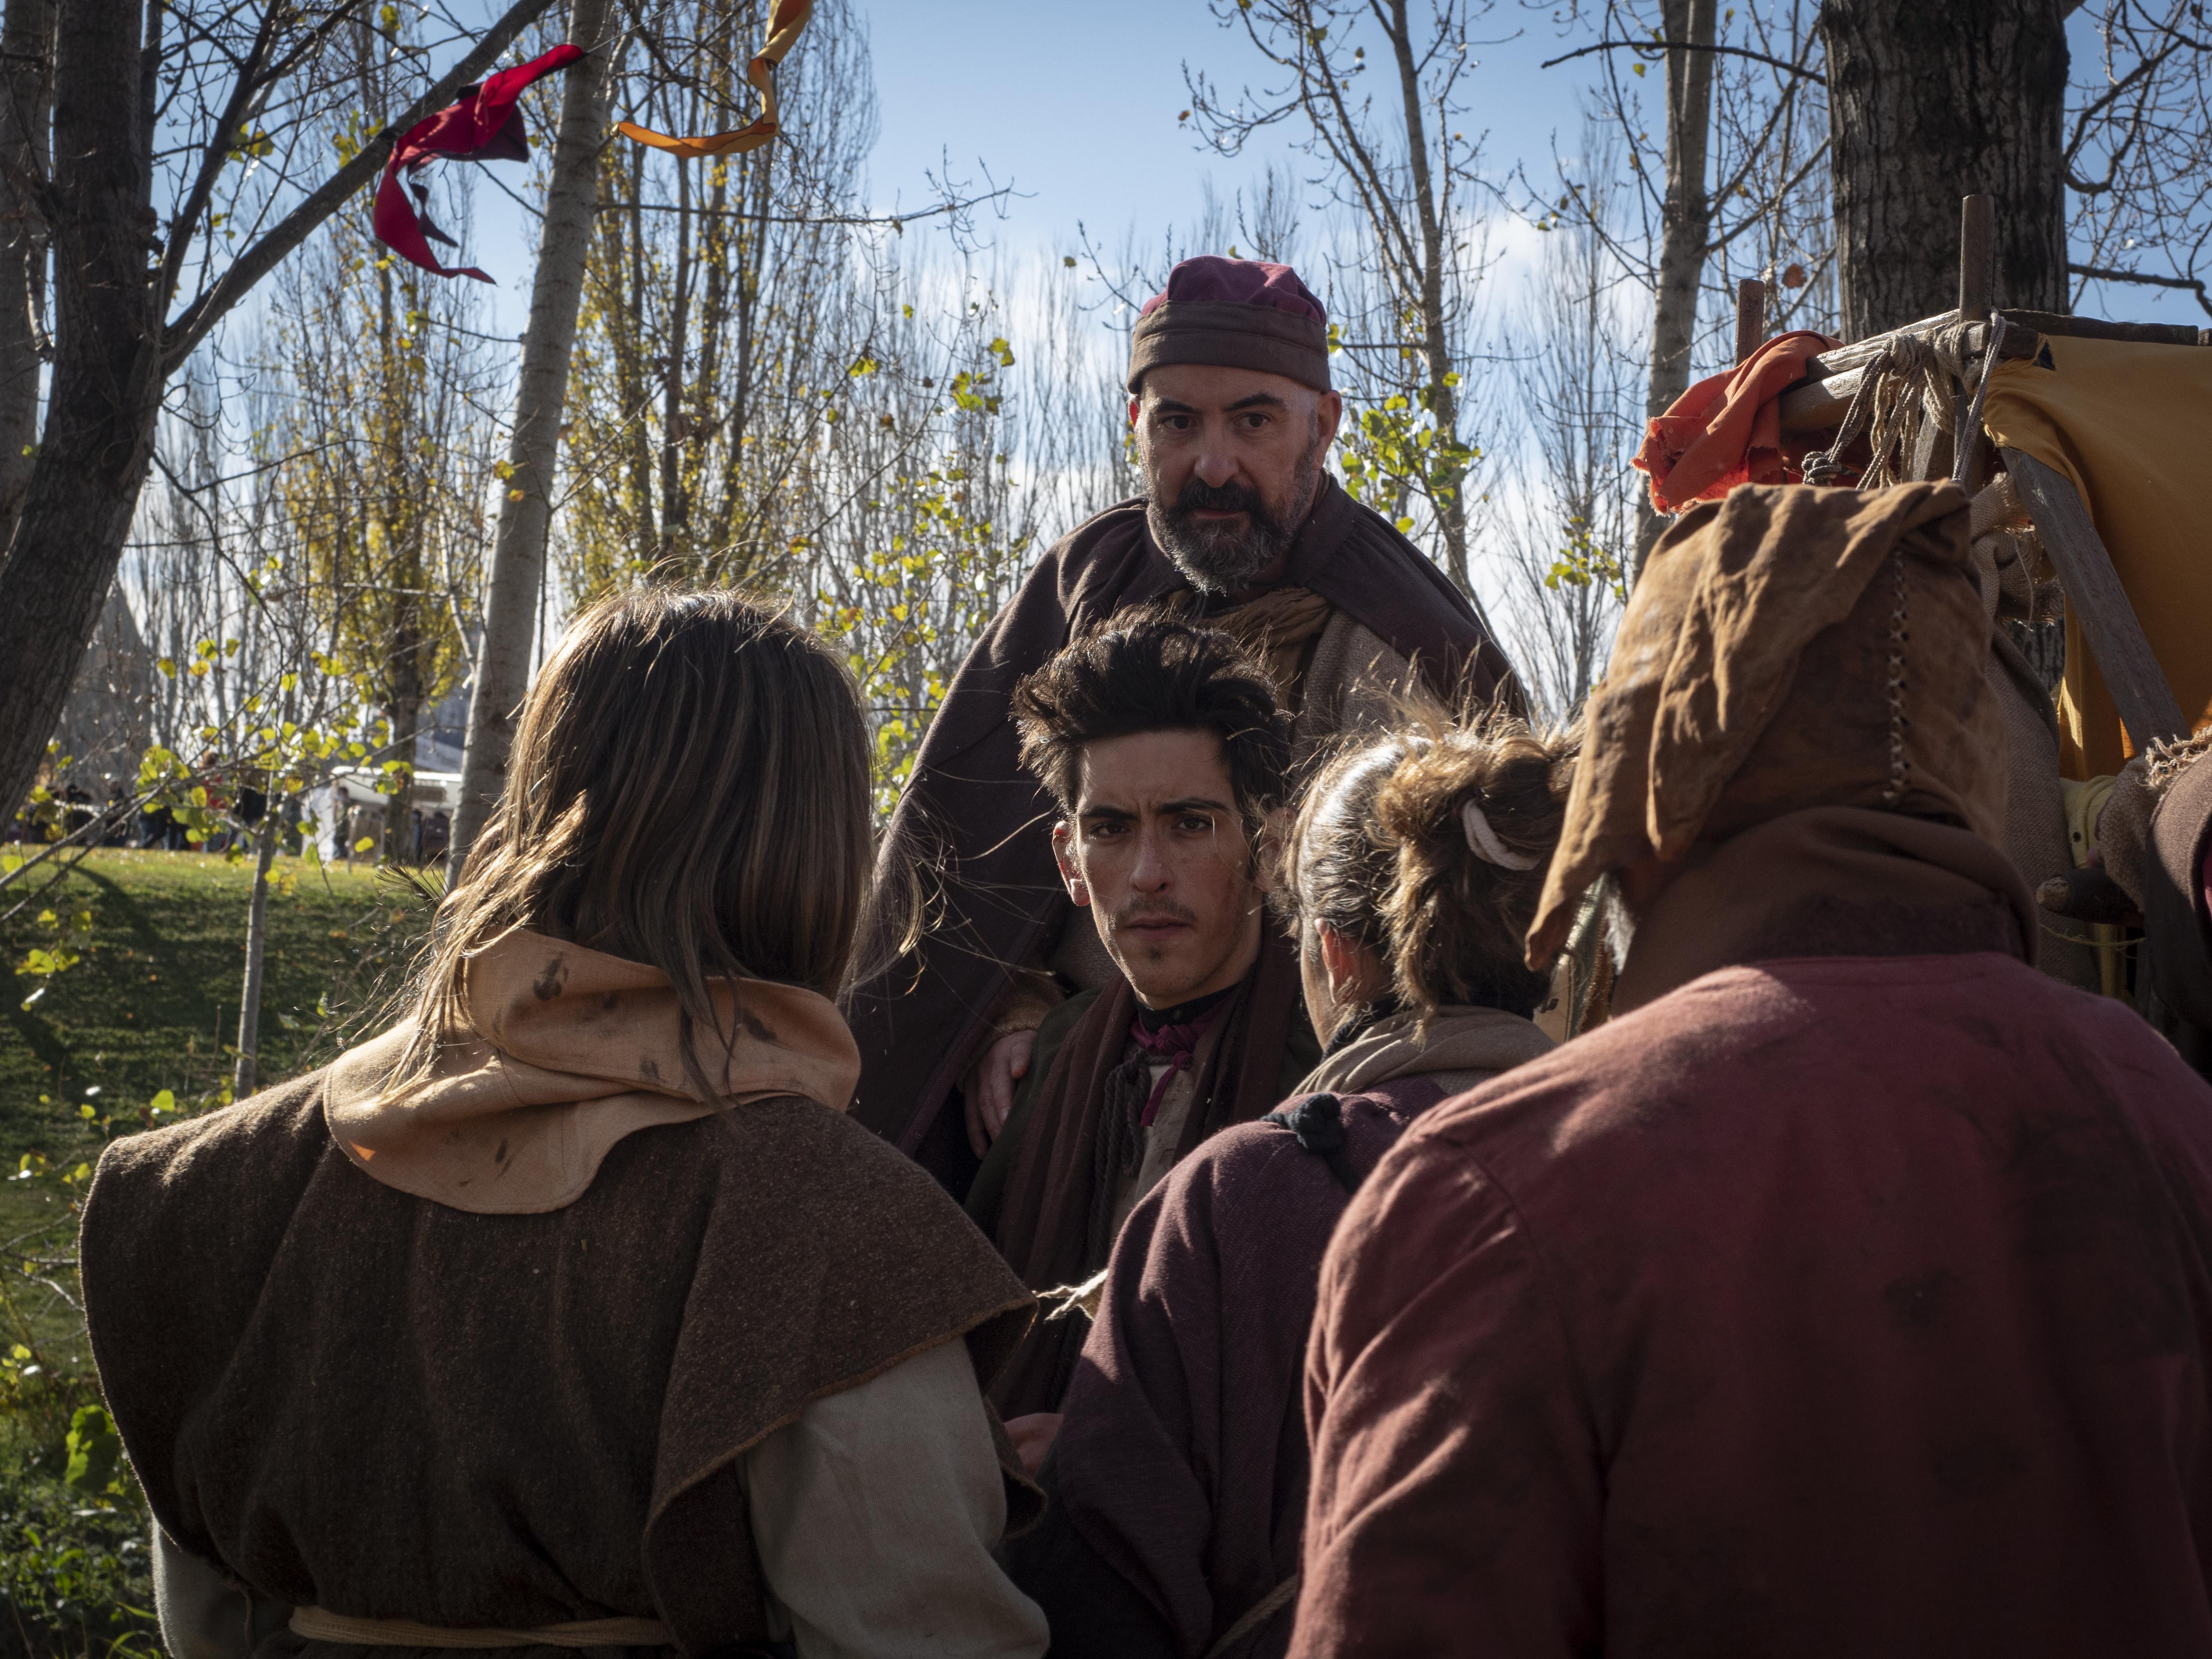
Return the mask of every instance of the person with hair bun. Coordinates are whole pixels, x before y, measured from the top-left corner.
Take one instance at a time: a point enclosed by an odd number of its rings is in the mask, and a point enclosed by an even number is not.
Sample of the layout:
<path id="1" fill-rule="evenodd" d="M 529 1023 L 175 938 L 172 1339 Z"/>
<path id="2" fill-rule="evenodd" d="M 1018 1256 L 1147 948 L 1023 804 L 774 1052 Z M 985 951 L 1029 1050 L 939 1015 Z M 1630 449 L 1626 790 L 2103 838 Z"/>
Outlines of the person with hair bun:
<path id="1" fill-rule="evenodd" d="M 1006 1548 L 1015 1581 L 1046 1610 L 1057 1658 L 1281 1655 L 1289 1642 L 1310 1467 L 1303 1409 L 1304 1358 L 1323 1251 L 1351 1194 L 1417 1114 L 1551 1048 L 1532 1020 L 1548 980 L 1524 965 L 1523 945 L 1561 826 L 1575 750 L 1573 738 L 1493 713 L 1459 729 L 1435 722 L 1389 733 L 1340 754 L 1314 781 L 1290 836 L 1280 888 L 1297 928 L 1309 1012 L 1327 1048 L 1319 1065 L 1275 1114 L 1213 1136 L 1134 1209 L 1120 1234 L 1041 1480 L 1054 1500 L 1043 1522 Z"/>

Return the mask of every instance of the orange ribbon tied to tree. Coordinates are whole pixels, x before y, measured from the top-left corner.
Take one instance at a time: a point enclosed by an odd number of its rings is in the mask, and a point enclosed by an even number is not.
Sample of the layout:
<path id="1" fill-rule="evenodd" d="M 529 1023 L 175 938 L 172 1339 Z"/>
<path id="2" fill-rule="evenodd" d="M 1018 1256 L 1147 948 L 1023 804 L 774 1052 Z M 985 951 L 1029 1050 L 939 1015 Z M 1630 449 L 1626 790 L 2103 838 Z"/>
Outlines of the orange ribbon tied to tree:
<path id="1" fill-rule="evenodd" d="M 674 137 L 656 132 L 626 119 L 617 124 L 617 131 L 637 142 L 688 158 L 697 159 L 746 151 L 766 144 L 780 132 L 773 72 L 788 52 L 811 15 L 814 0 L 777 0 L 771 12 L 768 41 L 746 68 L 746 78 L 760 94 L 764 106 L 761 116 L 740 130 L 695 137 Z"/>

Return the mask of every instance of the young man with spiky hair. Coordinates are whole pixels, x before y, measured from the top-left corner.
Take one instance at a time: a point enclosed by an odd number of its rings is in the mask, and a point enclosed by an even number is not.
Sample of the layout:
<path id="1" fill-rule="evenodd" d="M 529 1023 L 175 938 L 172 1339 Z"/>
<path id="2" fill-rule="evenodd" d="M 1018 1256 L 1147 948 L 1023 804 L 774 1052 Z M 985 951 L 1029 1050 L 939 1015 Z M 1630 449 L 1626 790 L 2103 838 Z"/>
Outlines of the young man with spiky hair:
<path id="1" fill-rule="evenodd" d="M 1296 955 L 1266 916 L 1270 815 L 1283 805 L 1290 734 L 1264 669 L 1226 635 L 1158 613 L 1137 613 L 1075 641 L 1019 684 L 1012 699 L 1024 763 L 1058 805 L 1051 848 L 1071 902 L 1090 910 L 1120 981 L 1061 1004 L 1039 1031 L 1036 1059 L 1014 1109 L 976 1180 L 969 1210 L 1027 1283 L 1040 1290 L 1079 1283 L 1103 1268 L 1122 1218 L 1182 1155 L 1218 1129 L 1267 1113 L 1318 1053 L 1300 1005 Z M 1009 1416 L 1052 1412 L 1064 1391 L 1085 1332 L 1079 1318 L 1042 1324 L 1002 1375 L 994 1395 Z"/>

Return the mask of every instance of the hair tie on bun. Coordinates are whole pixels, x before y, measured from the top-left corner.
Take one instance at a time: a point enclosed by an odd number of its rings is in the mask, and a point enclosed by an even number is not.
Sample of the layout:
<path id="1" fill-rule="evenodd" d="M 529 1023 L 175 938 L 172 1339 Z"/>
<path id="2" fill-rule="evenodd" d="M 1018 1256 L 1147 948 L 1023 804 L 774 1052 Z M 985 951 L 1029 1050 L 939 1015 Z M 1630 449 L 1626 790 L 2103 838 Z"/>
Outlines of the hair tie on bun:
<path id="1" fill-rule="evenodd" d="M 1462 802 L 1459 814 L 1469 848 L 1485 861 L 1510 871 L 1524 872 L 1534 868 L 1539 861 L 1534 856 L 1512 853 L 1500 841 L 1476 801 L 1471 798 Z"/>

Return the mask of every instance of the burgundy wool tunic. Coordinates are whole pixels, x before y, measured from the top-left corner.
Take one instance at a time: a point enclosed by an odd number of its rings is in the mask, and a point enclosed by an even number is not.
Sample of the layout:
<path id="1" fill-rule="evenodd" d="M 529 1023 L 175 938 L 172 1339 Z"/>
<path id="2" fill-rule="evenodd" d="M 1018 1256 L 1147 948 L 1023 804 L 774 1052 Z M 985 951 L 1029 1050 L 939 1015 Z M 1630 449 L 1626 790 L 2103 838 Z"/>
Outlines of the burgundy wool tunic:
<path id="1" fill-rule="evenodd" d="M 2207 1439 L 2212 1299 L 2212 1091 L 2126 1007 L 2066 988 L 2002 954 L 1976 954 L 1775 959 L 1710 972 L 1544 1058 L 1422 1115 L 1352 1200 L 1325 1261 L 1308 1379 L 1315 1463 L 1294 1655 L 1395 1656 L 2006 1656 L 2212 1654 L 2212 1442 Z"/>

